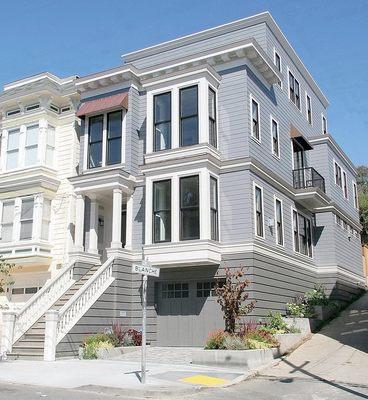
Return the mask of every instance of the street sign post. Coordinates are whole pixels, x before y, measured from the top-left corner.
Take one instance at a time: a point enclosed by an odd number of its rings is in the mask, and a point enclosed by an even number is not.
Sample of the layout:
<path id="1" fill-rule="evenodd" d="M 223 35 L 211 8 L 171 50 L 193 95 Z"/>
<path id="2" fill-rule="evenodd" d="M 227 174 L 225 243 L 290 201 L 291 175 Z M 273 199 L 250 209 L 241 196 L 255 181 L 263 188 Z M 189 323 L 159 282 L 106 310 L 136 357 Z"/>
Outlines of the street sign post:
<path id="1" fill-rule="evenodd" d="M 147 281 L 149 276 L 159 277 L 160 269 L 152 266 L 148 259 L 142 256 L 142 265 L 132 265 L 132 273 L 137 273 L 142 275 L 142 334 L 141 357 L 141 383 L 145 385 L 146 379 L 146 325 L 147 303 Z"/>

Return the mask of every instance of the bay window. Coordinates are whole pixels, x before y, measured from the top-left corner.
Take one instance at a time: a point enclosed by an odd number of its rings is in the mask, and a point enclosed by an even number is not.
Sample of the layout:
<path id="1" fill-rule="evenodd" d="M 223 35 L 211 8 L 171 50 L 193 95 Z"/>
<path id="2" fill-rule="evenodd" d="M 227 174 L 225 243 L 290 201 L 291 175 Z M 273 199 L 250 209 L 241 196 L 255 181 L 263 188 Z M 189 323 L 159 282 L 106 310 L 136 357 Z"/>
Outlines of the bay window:
<path id="1" fill-rule="evenodd" d="M 122 111 L 116 111 L 107 114 L 107 160 L 106 164 L 109 165 L 121 163 L 122 134 Z"/>
<path id="2" fill-rule="evenodd" d="M 23 198 L 22 201 L 21 205 L 20 228 L 20 240 L 27 240 L 32 238 L 33 216 L 34 203 L 34 199 L 32 198 Z"/>
<path id="3" fill-rule="evenodd" d="M 209 86 L 208 96 L 209 118 L 209 142 L 212 146 L 217 147 L 217 136 L 216 115 L 216 95 L 215 91 L 211 88 Z"/>
<path id="4" fill-rule="evenodd" d="M 192 86 L 186 88 L 180 89 L 179 96 L 180 120 L 180 145 L 181 147 L 193 145 L 198 144 L 199 140 L 198 130 L 198 86 Z"/>
<path id="5" fill-rule="evenodd" d="M 199 210 L 199 177 L 197 174 L 196 176 L 192 176 L 180 178 L 180 239 L 182 240 L 199 239 L 200 235 Z"/>
<path id="6" fill-rule="evenodd" d="M 283 222 L 282 203 L 279 199 L 275 199 L 275 207 L 276 237 L 276 241 L 279 245 L 283 246 L 284 242 L 283 233 Z"/>
<path id="7" fill-rule="evenodd" d="M 169 179 L 167 180 L 157 181 L 153 183 L 153 239 L 154 243 L 164 242 L 171 241 L 171 180 Z"/>
<path id="8" fill-rule="evenodd" d="M 49 126 L 47 130 L 46 143 L 46 150 L 45 159 L 46 165 L 50 166 L 54 166 L 55 150 L 55 128 L 51 126 Z"/>
<path id="9" fill-rule="evenodd" d="M 259 104 L 253 99 L 251 99 L 251 120 L 252 124 L 251 131 L 252 136 L 257 140 L 260 141 L 260 123 Z"/>
<path id="10" fill-rule="evenodd" d="M 218 223 L 218 186 L 217 181 L 214 177 L 210 177 L 210 202 L 211 224 L 211 239 L 217 241 L 219 240 Z"/>
<path id="11" fill-rule="evenodd" d="M 154 146 L 153 150 L 157 151 L 169 149 L 171 148 L 171 92 L 167 92 L 154 96 L 154 130 L 153 134 L 154 138 L 153 140 Z"/>
<path id="12" fill-rule="evenodd" d="M 90 117 L 89 122 L 89 131 L 88 135 L 89 141 L 89 146 L 88 150 L 89 158 L 88 166 L 91 168 L 99 167 L 102 165 L 103 131 L 103 115 L 98 115 L 100 116 Z"/>
<path id="13" fill-rule="evenodd" d="M 255 215 L 255 228 L 256 236 L 264 238 L 264 227 L 263 206 L 263 192 L 261 188 L 255 185 L 254 188 L 254 193 Z"/>
<path id="14" fill-rule="evenodd" d="M 293 229 L 294 247 L 294 251 L 298 252 L 307 256 L 312 257 L 312 229 L 311 220 L 303 215 L 294 210 L 293 211 Z"/>
<path id="15" fill-rule="evenodd" d="M 19 158 L 20 130 L 21 129 L 15 129 L 8 132 L 7 151 L 7 156 L 6 154 L 7 159 L 6 166 L 7 170 L 13 169 L 18 167 Z"/>
<path id="16" fill-rule="evenodd" d="M 49 199 L 44 199 L 43 201 L 42 218 L 41 235 L 41 239 L 45 240 L 49 240 L 49 235 L 51 216 L 51 200 Z"/>
<path id="17" fill-rule="evenodd" d="M 12 240 L 13 233 L 14 211 L 15 202 L 13 201 L 5 201 L 2 205 L 1 225 L 0 238 L 0 242 L 4 243 L 11 242 Z"/>
<path id="18" fill-rule="evenodd" d="M 29 166 L 37 164 L 38 154 L 39 131 L 39 125 L 38 125 L 27 126 L 26 131 L 25 156 L 25 166 Z"/>

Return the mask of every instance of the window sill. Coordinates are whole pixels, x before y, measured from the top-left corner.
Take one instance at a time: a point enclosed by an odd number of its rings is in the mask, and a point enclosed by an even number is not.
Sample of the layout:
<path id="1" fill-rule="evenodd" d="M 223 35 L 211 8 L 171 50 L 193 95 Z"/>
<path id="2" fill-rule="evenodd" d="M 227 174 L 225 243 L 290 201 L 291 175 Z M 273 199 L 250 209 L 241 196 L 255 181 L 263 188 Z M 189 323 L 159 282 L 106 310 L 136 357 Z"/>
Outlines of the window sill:
<path id="1" fill-rule="evenodd" d="M 302 111 L 302 110 L 303 109 L 299 108 L 298 107 L 290 98 L 289 96 L 289 103 L 291 103 L 296 110 L 297 110 L 302 114 L 303 114 Z"/>
<path id="2" fill-rule="evenodd" d="M 261 144 L 261 139 L 258 139 L 252 135 L 251 134 L 251 138 L 257 145 L 261 146 L 262 142 Z"/>
<path id="3" fill-rule="evenodd" d="M 274 159 L 275 158 L 277 161 L 281 161 L 281 159 L 280 154 L 278 157 L 277 155 L 273 153 L 272 155 Z"/>

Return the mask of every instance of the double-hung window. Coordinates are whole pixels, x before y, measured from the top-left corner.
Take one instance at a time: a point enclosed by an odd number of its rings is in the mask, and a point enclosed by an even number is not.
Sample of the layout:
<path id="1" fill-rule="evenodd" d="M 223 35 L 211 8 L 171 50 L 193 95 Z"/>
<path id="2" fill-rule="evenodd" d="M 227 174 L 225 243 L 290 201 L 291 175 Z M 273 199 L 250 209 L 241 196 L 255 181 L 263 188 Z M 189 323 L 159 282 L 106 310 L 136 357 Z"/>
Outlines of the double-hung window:
<path id="1" fill-rule="evenodd" d="M 278 70 L 278 71 L 282 72 L 281 58 L 279 54 L 275 51 L 274 54 L 274 62 Z M 278 83 L 280 87 L 282 87 L 282 83 L 280 80 Z"/>
<path id="2" fill-rule="evenodd" d="M 7 170 L 13 169 L 18 167 L 19 159 L 19 155 L 20 133 L 20 129 L 15 129 L 8 132 L 7 151 L 7 161 L 6 159 L 7 165 Z"/>
<path id="3" fill-rule="evenodd" d="M 354 206 L 357 210 L 359 208 L 358 197 L 357 185 L 354 181 L 353 184 L 353 188 L 354 202 Z"/>
<path id="4" fill-rule="evenodd" d="M 55 128 L 51 126 L 48 126 L 46 140 L 46 146 L 45 161 L 48 166 L 54 166 L 55 150 Z"/>
<path id="5" fill-rule="evenodd" d="M 25 166 L 29 166 L 34 165 L 37 163 L 37 159 L 39 134 L 39 125 L 33 125 L 27 127 L 26 131 L 25 154 Z"/>
<path id="6" fill-rule="evenodd" d="M 298 252 L 307 256 L 312 257 L 312 232 L 311 223 L 310 219 L 299 213 L 293 210 L 293 229 L 294 247 L 294 251 Z"/>
<path id="7" fill-rule="evenodd" d="M 322 115 L 322 130 L 323 134 L 327 134 L 328 133 L 327 130 L 327 121 L 326 117 Z"/>
<path id="8" fill-rule="evenodd" d="M 122 111 L 121 110 L 113 112 L 107 114 L 107 157 L 106 164 L 108 165 L 117 164 L 121 163 L 122 134 Z"/>
<path id="9" fill-rule="evenodd" d="M 272 144 L 272 154 L 278 157 L 280 157 L 280 152 L 279 133 L 279 127 L 277 121 L 271 118 L 271 124 Z"/>
<path id="10" fill-rule="evenodd" d="M 25 240 L 32 239 L 33 218 L 34 200 L 33 198 L 23 198 L 22 201 L 21 205 L 20 228 L 20 240 Z"/>
<path id="11" fill-rule="evenodd" d="M 14 211 L 14 205 L 15 205 L 14 201 L 5 201 L 2 205 L 1 225 L 0 240 L 0 241 L 4 243 L 11 242 L 12 240 L 13 233 Z"/>
<path id="12" fill-rule="evenodd" d="M 199 196 L 199 175 L 194 176 L 189 176 L 180 178 L 180 240 L 199 239 L 200 235 L 200 229 Z"/>
<path id="13" fill-rule="evenodd" d="M 99 116 L 89 117 L 89 126 L 88 128 L 89 132 L 88 137 L 89 141 L 88 158 L 88 167 L 93 168 L 102 166 L 103 137 L 103 115 L 97 115 Z"/>
<path id="14" fill-rule="evenodd" d="M 340 166 L 335 162 L 334 164 L 335 170 L 335 184 L 341 188 L 342 188 L 342 171 Z"/>
<path id="15" fill-rule="evenodd" d="M 348 198 L 348 188 L 347 179 L 347 175 L 345 171 L 342 172 L 343 182 L 343 188 L 344 196 L 347 200 Z"/>
<path id="16" fill-rule="evenodd" d="M 217 179 L 213 177 L 210 177 L 210 202 L 211 224 L 211 239 L 217 241 L 219 240 L 218 221 L 218 186 Z"/>
<path id="17" fill-rule="evenodd" d="M 209 118 L 209 142 L 212 146 L 217 147 L 217 136 L 216 115 L 216 95 L 215 91 L 211 88 L 209 88 L 208 96 Z"/>
<path id="18" fill-rule="evenodd" d="M 252 137 L 259 141 L 260 141 L 260 119 L 259 104 L 252 97 L 251 102 L 251 122 L 252 124 L 251 131 Z"/>
<path id="19" fill-rule="evenodd" d="M 275 199 L 275 207 L 276 237 L 276 241 L 279 245 L 283 246 L 284 242 L 283 231 L 283 218 L 282 203 L 279 199 Z"/>
<path id="20" fill-rule="evenodd" d="M 198 86 L 193 86 L 181 89 L 180 90 L 179 94 L 180 114 L 180 145 L 181 147 L 198 144 L 199 140 L 198 111 Z"/>
<path id="21" fill-rule="evenodd" d="M 154 151 L 166 150 L 171 148 L 171 92 L 167 92 L 154 96 L 154 141 L 153 139 L 154 147 Z"/>
<path id="22" fill-rule="evenodd" d="M 298 108 L 300 111 L 300 86 L 298 81 L 290 71 L 289 72 L 289 95 L 290 99 Z"/>
<path id="23" fill-rule="evenodd" d="M 311 99 L 309 95 L 306 95 L 306 108 L 307 120 L 310 125 L 312 125 L 312 110 Z"/>
<path id="24" fill-rule="evenodd" d="M 171 241 L 171 179 L 167 180 L 158 181 L 153 183 L 153 237 L 155 243 Z"/>
<path id="25" fill-rule="evenodd" d="M 41 238 L 41 239 L 45 240 L 49 240 L 50 223 L 51 219 L 51 200 L 46 198 L 43 200 L 42 217 Z"/>
<path id="26" fill-rule="evenodd" d="M 256 236 L 264 238 L 264 227 L 263 206 L 263 192 L 261 188 L 257 186 L 254 186 L 255 190 L 254 194 L 255 198 L 254 200 L 255 206 L 255 228 Z"/>

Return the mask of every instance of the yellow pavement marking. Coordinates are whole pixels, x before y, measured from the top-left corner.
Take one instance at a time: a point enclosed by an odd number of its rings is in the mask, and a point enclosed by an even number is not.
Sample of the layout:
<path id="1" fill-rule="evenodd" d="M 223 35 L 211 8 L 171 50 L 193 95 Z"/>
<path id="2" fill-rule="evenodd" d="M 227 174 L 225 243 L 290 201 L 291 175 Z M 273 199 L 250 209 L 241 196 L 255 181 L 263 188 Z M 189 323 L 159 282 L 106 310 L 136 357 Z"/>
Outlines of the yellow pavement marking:
<path id="1" fill-rule="evenodd" d="M 181 381 L 189 383 L 198 384 L 208 386 L 216 386 L 225 384 L 229 382 L 229 381 L 224 379 L 218 378 L 202 375 L 195 375 L 186 378 L 180 379 Z"/>

